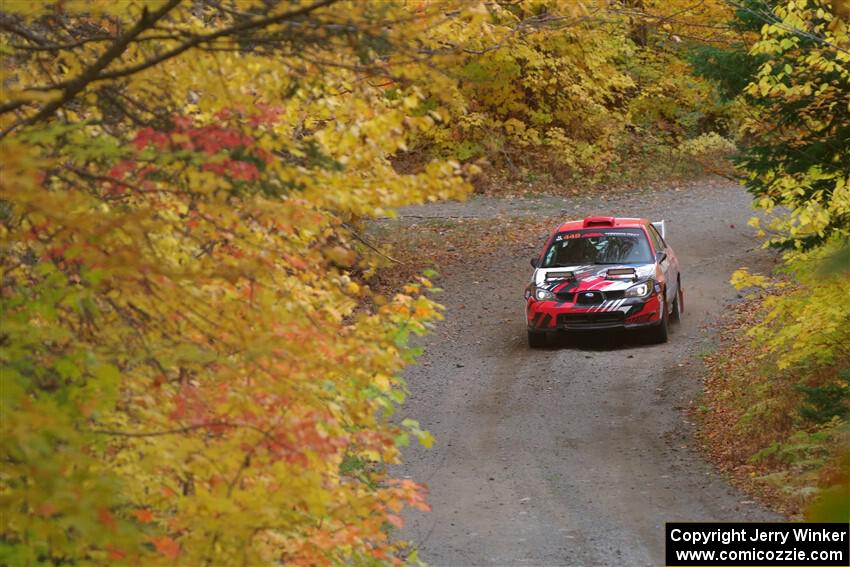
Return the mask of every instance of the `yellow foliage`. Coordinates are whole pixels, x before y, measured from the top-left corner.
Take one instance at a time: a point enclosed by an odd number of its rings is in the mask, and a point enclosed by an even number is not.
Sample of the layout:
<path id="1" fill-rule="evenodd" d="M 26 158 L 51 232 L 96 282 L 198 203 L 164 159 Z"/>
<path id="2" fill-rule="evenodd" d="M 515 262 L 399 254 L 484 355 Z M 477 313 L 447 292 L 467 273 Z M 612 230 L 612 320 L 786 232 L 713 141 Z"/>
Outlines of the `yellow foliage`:
<path id="1" fill-rule="evenodd" d="M 397 544 L 389 541 L 388 527 L 403 505 L 427 507 L 417 484 L 390 478 L 384 465 L 399 461 L 399 447 L 410 434 L 428 446 L 433 439 L 417 425 L 390 421 L 406 390 L 397 374 L 416 355 L 406 342 L 440 315 L 435 304 L 416 285 L 383 306 L 358 276 L 379 264 L 354 231 L 358 221 L 406 204 L 464 196 L 469 188 L 459 163 L 435 160 L 416 175 L 399 175 L 389 159 L 434 122 L 415 112 L 426 96 L 412 84 L 398 97 L 387 96 L 385 82 L 409 85 L 430 74 L 426 65 L 410 64 L 407 54 L 454 7 L 467 24 L 481 20 L 480 5 L 431 2 L 412 14 L 406 5 L 380 2 L 303 3 L 239 2 L 239 9 L 164 1 L 39 3 L 37 13 L 8 2 L 9 26 L 4 28 L 3 92 L 0 133 L 0 231 L 4 274 L 0 331 L 4 468 L 0 486 L 3 515 L 1 563 L 24 565 L 41 561 L 98 564 L 319 564 L 394 560 Z M 54 18 L 50 25 L 35 22 L 43 14 Z"/>

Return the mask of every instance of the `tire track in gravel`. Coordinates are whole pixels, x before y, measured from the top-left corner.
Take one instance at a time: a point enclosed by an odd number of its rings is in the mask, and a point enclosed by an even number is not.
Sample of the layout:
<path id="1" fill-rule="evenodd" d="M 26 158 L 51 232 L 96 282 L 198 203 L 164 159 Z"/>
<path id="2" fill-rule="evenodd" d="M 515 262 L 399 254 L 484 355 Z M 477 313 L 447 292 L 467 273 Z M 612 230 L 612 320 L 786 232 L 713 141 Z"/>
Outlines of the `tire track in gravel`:
<path id="1" fill-rule="evenodd" d="M 675 326 L 669 344 L 646 345 L 630 333 L 566 338 L 553 348 L 531 351 L 526 345 L 522 293 L 531 272 L 528 260 L 536 250 L 484 259 L 448 270 L 440 283 L 446 292 L 438 299 L 447 306 L 446 319 L 423 343 L 426 351 L 419 364 L 407 370 L 410 398 L 402 413 L 419 421 L 438 438 L 434 448 L 409 447 L 404 454 L 405 464 L 393 471 L 429 485 L 432 513 L 409 512 L 400 537 L 413 541 L 425 562 L 438 565 L 663 565 L 663 522 L 670 521 L 778 519 L 775 515 L 753 504 L 719 477 L 696 450 L 684 407 L 699 394 L 702 367 L 697 355 L 710 344 L 710 326 L 736 294 L 728 283 L 731 272 L 742 265 L 767 267 L 773 259 L 761 250 L 746 222 L 752 213 L 746 192 L 724 183 L 705 183 L 683 190 L 567 201 L 553 197 L 510 201 L 478 198 L 466 203 L 437 204 L 403 210 L 401 214 L 419 217 L 461 216 L 487 218 L 564 214 L 565 220 L 597 213 L 667 219 L 669 240 L 682 262 L 686 310 L 682 323 Z"/>

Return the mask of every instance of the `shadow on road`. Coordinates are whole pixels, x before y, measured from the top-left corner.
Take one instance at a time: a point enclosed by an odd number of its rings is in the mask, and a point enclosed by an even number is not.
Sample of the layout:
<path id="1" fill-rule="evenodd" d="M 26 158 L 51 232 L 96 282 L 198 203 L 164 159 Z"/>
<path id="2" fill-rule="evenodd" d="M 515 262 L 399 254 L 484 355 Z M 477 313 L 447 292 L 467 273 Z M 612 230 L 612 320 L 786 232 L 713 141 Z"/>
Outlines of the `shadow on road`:
<path id="1" fill-rule="evenodd" d="M 613 330 L 604 331 L 559 331 L 551 340 L 545 350 L 557 350 L 570 349 L 582 351 L 605 351 L 624 350 L 642 348 L 649 348 L 655 345 L 646 334 L 639 331 Z M 672 324 L 670 341 L 675 340 L 675 335 L 678 325 Z"/>

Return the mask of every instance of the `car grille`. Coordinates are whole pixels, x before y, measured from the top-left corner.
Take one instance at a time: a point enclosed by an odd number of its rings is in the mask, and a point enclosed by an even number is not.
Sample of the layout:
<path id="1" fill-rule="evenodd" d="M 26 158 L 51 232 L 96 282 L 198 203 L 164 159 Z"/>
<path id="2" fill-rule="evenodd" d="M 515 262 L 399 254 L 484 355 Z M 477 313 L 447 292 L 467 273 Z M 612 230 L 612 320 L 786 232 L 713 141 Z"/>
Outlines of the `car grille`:
<path id="1" fill-rule="evenodd" d="M 625 314 L 621 312 L 599 312 L 597 313 L 573 313 L 559 314 L 557 317 L 557 323 L 559 327 L 576 329 L 586 327 L 605 327 L 607 326 L 616 327 L 624 324 Z"/>
<path id="2" fill-rule="evenodd" d="M 556 293 L 557 300 L 561 302 L 577 303 L 584 305 L 592 305 L 599 304 L 605 301 L 621 299 L 625 297 L 625 290 L 617 290 L 615 291 L 596 291 L 588 292 L 582 291 L 578 292 L 570 291 Z M 585 293 L 593 293 L 593 297 L 587 297 Z"/>
<path id="3" fill-rule="evenodd" d="M 564 293 L 557 294 L 559 300 L 564 301 L 574 302 L 581 305 L 594 305 L 602 303 L 605 301 L 620 299 L 624 298 L 625 290 L 609 291 L 595 291 L 584 291 Z"/>

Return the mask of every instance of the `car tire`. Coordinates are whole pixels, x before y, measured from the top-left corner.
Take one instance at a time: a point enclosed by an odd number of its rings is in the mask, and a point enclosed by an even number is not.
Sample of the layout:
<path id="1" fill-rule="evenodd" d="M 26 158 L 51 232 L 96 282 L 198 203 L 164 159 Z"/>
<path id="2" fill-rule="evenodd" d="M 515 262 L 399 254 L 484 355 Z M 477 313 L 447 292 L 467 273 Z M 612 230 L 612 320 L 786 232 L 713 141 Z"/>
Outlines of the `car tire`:
<path id="1" fill-rule="evenodd" d="M 662 314 L 660 323 L 653 327 L 649 335 L 651 342 L 657 344 L 662 344 L 668 342 L 669 320 L 669 316 L 666 301 L 664 301 L 662 305 Z"/>
<path id="2" fill-rule="evenodd" d="M 528 343 L 530 348 L 545 348 L 548 344 L 548 334 L 544 332 L 535 332 L 528 330 Z"/>

